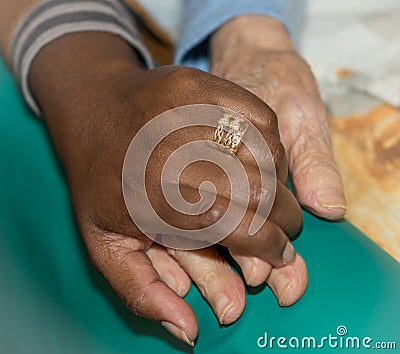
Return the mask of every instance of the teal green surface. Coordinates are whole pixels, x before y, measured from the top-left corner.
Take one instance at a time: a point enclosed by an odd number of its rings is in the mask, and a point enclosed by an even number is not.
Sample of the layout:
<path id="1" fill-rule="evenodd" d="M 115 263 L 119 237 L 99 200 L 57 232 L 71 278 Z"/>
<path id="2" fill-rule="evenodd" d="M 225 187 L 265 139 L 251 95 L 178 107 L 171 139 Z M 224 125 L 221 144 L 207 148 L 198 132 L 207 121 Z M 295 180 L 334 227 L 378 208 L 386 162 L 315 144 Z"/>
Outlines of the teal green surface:
<path id="1" fill-rule="evenodd" d="M 1 61 L 0 66 L 0 323 L 0 354 L 41 353 L 181 353 L 225 353 L 300 352 L 308 350 L 273 347 L 259 348 L 256 341 L 267 332 L 269 336 L 299 337 L 312 336 L 318 339 L 330 334 L 335 336 L 338 325 L 346 326 L 348 334 L 340 337 L 344 339 L 353 336 L 373 338 L 372 346 L 377 341 L 397 342 L 397 349 L 387 350 L 393 353 L 400 353 L 400 265 L 348 223 L 326 223 L 306 213 L 302 237 L 294 243 L 306 260 L 309 270 L 309 289 L 299 303 L 289 308 L 280 308 L 267 287 L 249 291 L 245 313 L 239 321 L 231 326 L 222 328 L 196 288 L 192 288 L 187 298 L 199 319 L 200 332 L 196 347 L 192 349 L 174 339 L 158 325 L 133 316 L 124 307 L 103 279 L 88 262 L 73 217 L 63 175 L 44 128 L 26 109 L 9 73 Z M 330 348 L 328 343 L 324 343 L 324 348 L 311 350 L 317 352 L 362 352 L 365 350 Z"/>

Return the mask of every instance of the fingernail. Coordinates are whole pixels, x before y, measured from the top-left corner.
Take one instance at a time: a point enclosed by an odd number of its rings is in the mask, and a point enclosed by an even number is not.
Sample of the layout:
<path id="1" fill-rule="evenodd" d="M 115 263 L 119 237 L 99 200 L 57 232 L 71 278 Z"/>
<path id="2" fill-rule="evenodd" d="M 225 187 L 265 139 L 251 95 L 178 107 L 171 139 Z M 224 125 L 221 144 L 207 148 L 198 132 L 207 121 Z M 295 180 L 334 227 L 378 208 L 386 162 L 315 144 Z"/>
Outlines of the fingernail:
<path id="1" fill-rule="evenodd" d="M 283 307 L 287 305 L 287 299 L 289 292 L 293 285 L 293 280 L 287 277 L 283 274 L 281 274 L 273 284 L 269 284 L 278 301 L 279 305 Z"/>
<path id="2" fill-rule="evenodd" d="M 282 286 L 282 290 L 281 294 L 278 298 L 279 305 L 283 307 L 287 306 L 287 301 L 288 295 L 294 283 L 293 280 L 291 280 L 285 277 L 286 279 L 281 282 L 284 284 L 286 284 Z"/>
<path id="3" fill-rule="evenodd" d="M 223 324 L 227 314 L 232 307 L 233 307 L 234 303 L 230 301 L 226 295 L 222 294 L 221 294 L 217 297 L 216 304 L 216 312 L 220 323 Z"/>
<path id="4" fill-rule="evenodd" d="M 183 284 L 177 280 L 175 276 L 169 273 L 168 273 L 163 276 L 163 278 L 164 282 L 173 290 L 180 296 L 182 297 L 183 288 Z"/>
<path id="5" fill-rule="evenodd" d="M 328 191 L 324 190 L 317 193 L 317 200 L 320 205 L 325 208 L 335 208 L 340 209 L 347 210 L 346 201 L 345 203 L 344 197 L 343 197 L 341 192 L 332 191 Z"/>
<path id="6" fill-rule="evenodd" d="M 180 282 L 178 282 L 179 286 L 178 284 L 177 292 L 178 296 L 183 297 L 184 294 L 183 289 L 183 284 Z"/>
<path id="7" fill-rule="evenodd" d="M 256 267 L 252 264 L 251 263 L 251 268 L 248 269 L 251 269 L 247 272 L 247 276 L 245 277 L 247 286 L 248 285 L 251 286 L 253 285 L 254 274 L 255 276 L 256 271 Z"/>
<path id="8" fill-rule="evenodd" d="M 188 337 L 187 336 L 186 332 L 175 325 L 166 321 L 162 321 L 161 324 L 164 328 L 168 330 L 172 335 L 188 344 L 189 345 L 193 347 L 194 347 L 194 341 L 190 341 Z"/>
<path id="9" fill-rule="evenodd" d="M 296 257 L 296 252 L 293 246 L 290 242 L 287 242 L 285 247 L 282 253 L 282 258 L 285 266 L 286 265 L 293 263 Z"/>
<path id="10" fill-rule="evenodd" d="M 236 256 L 236 260 L 240 262 L 240 266 L 245 279 L 247 285 L 251 286 L 256 271 L 256 267 L 253 261 L 247 257 L 241 256 Z"/>

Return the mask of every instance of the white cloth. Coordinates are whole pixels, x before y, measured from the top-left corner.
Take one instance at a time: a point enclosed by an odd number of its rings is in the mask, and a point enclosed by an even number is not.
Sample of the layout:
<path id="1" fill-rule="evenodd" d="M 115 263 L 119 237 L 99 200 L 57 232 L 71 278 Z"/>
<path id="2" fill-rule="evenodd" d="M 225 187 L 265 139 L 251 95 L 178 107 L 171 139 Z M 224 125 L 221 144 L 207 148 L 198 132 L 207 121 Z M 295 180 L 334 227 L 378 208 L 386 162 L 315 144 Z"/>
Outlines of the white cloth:
<path id="1" fill-rule="evenodd" d="M 176 43 L 179 36 L 182 21 L 184 6 L 184 0 L 136 0 L 139 5 L 148 13 L 157 24 L 167 35 L 172 41 Z"/>
<path id="2" fill-rule="evenodd" d="M 302 44 L 302 54 L 310 64 L 312 69 L 318 80 L 322 83 L 330 83 L 365 92 L 382 100 L 400 107 L 400 0 L 310 0 L 307 19 Z"/>

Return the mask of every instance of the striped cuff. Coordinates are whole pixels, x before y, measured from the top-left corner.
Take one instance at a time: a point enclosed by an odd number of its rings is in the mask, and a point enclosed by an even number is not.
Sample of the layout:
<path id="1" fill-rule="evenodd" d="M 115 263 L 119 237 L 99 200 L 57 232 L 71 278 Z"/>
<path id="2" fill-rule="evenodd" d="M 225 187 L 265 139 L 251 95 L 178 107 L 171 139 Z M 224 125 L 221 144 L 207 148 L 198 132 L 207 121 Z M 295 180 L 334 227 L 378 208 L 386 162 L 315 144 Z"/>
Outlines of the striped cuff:
<path id="1" fill-rule="evenodd" d="M 30 10 L 18 24 L 14 30 L 11 42 L 11 51 L 14 70 L 21 85 L 23 94 L 28 104 L 36 114 L 40 116 L 40 111 L 29 89 L 28 78 L 30 67 L 35 57 L 44 46 L 64 35 L 79 32 L 94 31 L 111 33 L 119 36 L 135 48 L 142 57 L 145 66 L 149 68 L 153 67 L 153 62 L 151 56 L 140 39 L 135 24 L 134 19 L 129 9 L 118 0 L 89 0 L 85 1 L 75 0 L 44 0 Z"/>

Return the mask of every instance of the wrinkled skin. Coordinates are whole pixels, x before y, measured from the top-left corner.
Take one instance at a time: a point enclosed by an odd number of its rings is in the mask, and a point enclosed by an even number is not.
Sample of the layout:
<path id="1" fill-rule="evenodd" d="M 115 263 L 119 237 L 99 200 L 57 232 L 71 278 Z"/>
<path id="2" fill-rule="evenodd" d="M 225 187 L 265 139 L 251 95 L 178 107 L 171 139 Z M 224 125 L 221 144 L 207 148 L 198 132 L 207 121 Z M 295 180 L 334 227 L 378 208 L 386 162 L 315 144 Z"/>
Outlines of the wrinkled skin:
<path id="1" fill-rule="evenodd" d="M 281 139 L 286 152 L 296 197 L 303 206 L 318 216 L 332 220 L 343 218 L 346 208 L 342 182 L 333 157 L 326 111 L 320 96 L 317 85 L 308 65 L 297 52 L 286 30 L 281 23 L 271 18 L 255 15 L 237 17 L 223 26 L 211 37 L 211 73 L 234 82 L 252 92 L 269 105 L 277 115 Z M 261 260 L 253 259 L 257 264 L 252 274 L 255 279 L 267 279 L 271 272 L 271 267 Z M 304 288 L 302 283 L 294 282 L 290 294 L 300 294 Z M 248 258 L 241 264 L 244 275 L 249 274 Z"/>
<path id="2" fill-rule="evenodd" d="M 246 216 L 238 229 L 220 243 L 228 248 L 243 270 L 247 284 L 257 285 L 266 280 L 282 305 L 290 305 L 302 295 L 307 284 L 307 274 L 304 262 L 295 252 L 287 238 L 299 232 L 301 224 L 301 212 L 296 200 L 284 185 L 287 177 L 287 163 L 279 136 L 276 116 L 264 102 L 246 90 L 228 81 L 200 71 L 181 67 L 167 66 L 148 71 L 141 71 L 134 51 L 123 41 L 112 35 L 100 33 L 83 33 L 63 37 L 44 48 L 33 63 L 30 81 L 31 88 L 41 108 L 57 151 L 65 168 L 77 221 L 91 260 L 133 313 L 159 322 L 174 335 L 189 344 L 193 343 L 198 331 L 196 319 L 191 308 L 182 298 L 188 291 L 191 281 L 195 282 L 214 310 L 221 323 L 228 324 L 238 319 L 244 309 L 245 295 L 243 282 L 213 247 L 195 251 L 170 250 L 153 243 L 137 229 L 129 216 L 122 197 L 121 172 L 124 157 L 129 144 L 137 131 L 149 120 L 161 113 L 178 106 L 199 103 L 220 105 L 242 114 L 258 128 L 267 141 L 273 154 L 279 179 L 275 204 L 267 222 L 255 236 L 247 236 L 248 220 L 257 206 L 257 200 L 251 200 Z M 190 200 L 202 179 L 216 182 L 219 197 L 206 219 L 213 222 L 217 211 L 223 210 L 229 197 L 226 186 L 221 181 L 219 172 L 202 163 L 190 166 L 183 176 L 186 191 L 182 193 Z M 170 140 L 164 141 L 146 176 L 146 183 L 152 186 L 148 192 L 153 205 L 162 205 L 159 182 L 160 162 L 165 154 L 174 149 L 174 145 L 191 139 L 193 132 L 182 130 Z M 254 162 L 243 147 L 237 154 L 249 172 L 253 199 L 257 197 L 257 174 L 253 172 Z M 196 128 L 196 138 L 210 140 L 212 129 Z M 264 268 L 266 277 L 260 277 L 253 272 L 258 267 Z M 190 219 L 191 227 L 197 228 L 199 220 Z M 178 223 L 172 215 L 163 215 Z M 80 53 L 74 57 L 68 53 Z"/>
<path id="3" fill-rule="evenodd" d="M 212 37 L 211 55 L 211 73 L 234 82 L 252 92 L 269 105 L 277 115 L 281 138 L 287 155 L 296 195 L 302 205 L 321 217 L 334 220 L 342 217 L 346 209 L 346 205 L 341 178 L 339 174 L 333 157 L 326 111 L 313 75 L 308 65 L 297 52 L 288 34 L 282 24 L 271 18 L 255 15 L 237 17 L 220 28 Z"/>
<path id="4" fill-rule="evenodd" d="M 71 35 L 55 42 L 42 51 L 34 63 L 31 78 L 32 89 L 43 111 L 57 150 L 65 166 L 78 222 L 91 259 L 127 305 L 134 313 L 160 322 L 174 335 L 191 345 L 197 334 L 197 324 L 193 312 L 181 297 L 188 291 L 191 280 L 196 283 L 222 323 L 231 323 L 239 317 L 244 308 L 245 296 L 242 281 L 213 247 L 197 251 L 174 251 L 154 244 L 140 233 L 129 218 L 122 199 L 120 175 L 124 153 L 132 137 L 149 119 L 171 108 L 187 104 L 208 103 L 224 106 L 244 115 L 259 128 L 273 151 L 279 179 L 277 199 L 269 219 L 260 234 L 254 239 L 246 238 L 247 217 L 234 233 L 222 242 L 229 250 L 241 268 L 248 285 L 257 285 L 266 280 L 282 305 L 290 305 L 302 295 L 307 284 L 307 272 L 302 258 L 291 253 L 290 264 L 283 267 L 282 252 L 287 244 L 287 237 L 296 234 L 301 223 L 298 206 L 284 185 L 287 171 L 275 117 L 268 107 L 249 93 L 228 82 L 197 71 L 175 67 L 166 67 L 147 72 L 139 71 L 136 56 L 126 44 L 112 36 L 101 34 Z M 309 68 L 288 43 L 281 29 L 273 28 L 277 45 L 257 46 L 257 35 L 251 43 L 245 42 L 230 46 L 229 38 L 238 28 L 252 30 L 245 16 L 227 24 L 212 37 L 212 72 L 247 89 L 272 106 L 278 115 L 278 122 L 287 155 L 297 197 L 302 204 L 320 216 L 332 219 L 341 217 L 346 209 L 341 184 L 332 156 L 325 111 Z M 228 197 L 226 184 L 217 171 L 204 164 L 195 164 L 181 176 L 186 187 L 182 192 L 187 199 L 196 198 L 195 192 L 201 180 L 211 180 L 217 184 L 219 196 L 215 207 L 205 218 L 209 223 L 215 220 L 215 211 L 223 210 Z M 198 128 L 195 132 L 183 131 L 164 143 L 150 170 L 157 171 L 163 156 L 174 149 L 174 144 L 186 142 L 192 136 L 208 139 L 213 132 Z M 250 203 L 248 214 L 252 213 L 257 202 L 257 173 L 253 173 L 254 163 L 242 148 L 237 155 L 243 161 L 250 178 L 254 200 Z M 155 171 L 147 181 L 153 188 L 150 197 L 162 213 L 164 209 L 157 181 L 160 177 Z M 187 220 L 192 228 L 198 227 L 195 221 Z M 69 56 L 71 52 L 81 53 L 79 58 Z M 172 221 L 174 215 L 164 215 Z"/>

